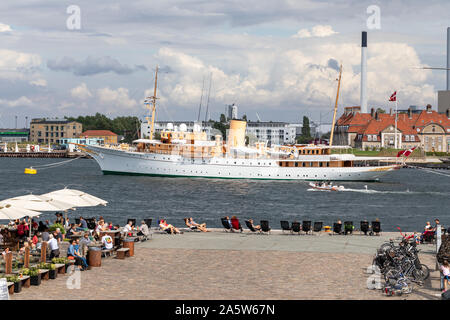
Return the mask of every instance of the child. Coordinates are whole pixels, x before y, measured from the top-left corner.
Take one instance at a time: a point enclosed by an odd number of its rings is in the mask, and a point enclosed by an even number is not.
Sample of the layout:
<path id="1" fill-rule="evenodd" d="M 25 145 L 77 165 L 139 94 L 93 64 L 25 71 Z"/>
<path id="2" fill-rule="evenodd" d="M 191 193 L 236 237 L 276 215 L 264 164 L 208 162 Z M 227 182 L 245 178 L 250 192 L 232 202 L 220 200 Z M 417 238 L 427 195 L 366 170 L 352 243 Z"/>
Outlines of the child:
<path id="1" fill-rule="evenodd" d="M 450 280 L 450 266 L 447 260 L 444 260 L 444 261 L 441 267 L 441 271 L 444 277 L 444 292 L 448 290 L 448 284 Z"/>

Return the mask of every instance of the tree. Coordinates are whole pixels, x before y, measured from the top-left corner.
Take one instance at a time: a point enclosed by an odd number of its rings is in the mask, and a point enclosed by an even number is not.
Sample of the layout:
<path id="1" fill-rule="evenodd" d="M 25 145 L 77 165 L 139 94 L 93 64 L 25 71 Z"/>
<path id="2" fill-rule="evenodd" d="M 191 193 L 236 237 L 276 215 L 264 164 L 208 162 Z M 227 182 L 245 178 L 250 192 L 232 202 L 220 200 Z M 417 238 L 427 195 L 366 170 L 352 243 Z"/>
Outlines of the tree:
<path id="1" fill-rule="evenodd" d="M 379 108 L 377 108 L 376 112 L 380 113 L 378 114 L 383 114 L 387 112 L 383 109 Z"/>
<path id="2" fill-rule="evenodd" d="M 310 122 L 308 117 L 304 116 L 303 119 L 302 134 L 302 136 L 306 138 L 310 138 L 311 137 L 310 128 Z"/>
<path id="3" fill-rule="evenodd" d="M 242 120 L 247 121 L 247 117 L 245 113 L 242 118 Z"/>
<path id="4" fill-rule="evenodd" d="M 220 123 L 225 123 L 226 122 L 226 118 L 224 114 L 221 114 L 220 117 Z"/>

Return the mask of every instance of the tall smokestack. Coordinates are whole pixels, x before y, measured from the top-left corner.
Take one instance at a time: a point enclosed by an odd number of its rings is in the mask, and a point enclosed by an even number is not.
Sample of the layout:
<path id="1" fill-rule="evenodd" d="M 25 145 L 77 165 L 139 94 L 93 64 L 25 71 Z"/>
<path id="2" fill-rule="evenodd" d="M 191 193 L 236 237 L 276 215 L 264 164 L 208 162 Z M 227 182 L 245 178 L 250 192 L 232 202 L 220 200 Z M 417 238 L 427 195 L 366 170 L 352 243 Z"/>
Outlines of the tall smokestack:
<path id="1" fill-rule="evenodd" d="M 361 113 L 367 113 L 367 60 L 366 56 L 367 46 L 367 32 L 363 30 L 362 35 L 361 56 L 361 93 L 360 97 L 361 101 L 360 100 L 361 108 Z"/>
<path id="2" fill-rule="evenodd" d="M 448 27 L 447 30 L 447 87 L 446 89 L 447 91 L 450 90 L 450 53 L 450 27 Z"/>

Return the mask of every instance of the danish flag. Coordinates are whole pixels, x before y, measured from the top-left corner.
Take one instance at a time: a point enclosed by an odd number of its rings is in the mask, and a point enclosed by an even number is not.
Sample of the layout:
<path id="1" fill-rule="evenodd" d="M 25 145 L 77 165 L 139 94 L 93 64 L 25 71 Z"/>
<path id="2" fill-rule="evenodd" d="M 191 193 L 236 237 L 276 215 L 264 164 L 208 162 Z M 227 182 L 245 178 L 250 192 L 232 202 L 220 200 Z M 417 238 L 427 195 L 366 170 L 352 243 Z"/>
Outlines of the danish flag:
<path id="1" fill-rule="evenodd" d="M 396 96 L 397 92 L 396 91 L 390 96 L 389 101 L 396 101 Z"/>
<path id="2" fill-rule="evenodd" d="M 400 151 L 398 152 L 397 157 L 401 157 L 402 156 L 407 157 L 418 147 L 416 147 L 409 149 Z"/>

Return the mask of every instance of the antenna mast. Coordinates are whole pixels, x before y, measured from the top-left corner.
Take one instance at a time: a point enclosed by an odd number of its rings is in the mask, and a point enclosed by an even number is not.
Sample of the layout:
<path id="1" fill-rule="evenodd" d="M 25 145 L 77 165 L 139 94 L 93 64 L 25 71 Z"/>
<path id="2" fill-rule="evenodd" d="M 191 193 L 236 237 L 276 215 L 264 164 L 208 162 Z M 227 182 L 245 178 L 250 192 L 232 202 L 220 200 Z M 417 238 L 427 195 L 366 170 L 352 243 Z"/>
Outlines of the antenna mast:
<path id="1" fill-rule="evenodd" d="M 206 118 L 208 117 L 209 105 L 210 94 L 212 81 L 212 72 L 210 75 L 209 89 L 208 92 L 207 101 L 205 117 L 205 123 L 206 123 L 208 119 Z"/>
<path id="2" fill-rule="evenodd" d="M 330 144 L 329 142 L 330 147 L 332 146 L 333 142 L 334 131 L 336 115 L 338 106 L 338 101 L 339 97 L 341 80 L 342 72 L 342 65 L 341 63 L 340 69 L 337 92 L 335 105 L 333 118 L 331 130 L 330 139 Z"/>
<path id="3" fill-rule="evenodd" d="M 200 121 L 201 105 L 202 107 L 203 94 L 205 83 L 205 78 L 203 75 L 203 82 L 202 86 L 201 97 L 199 107 L 198 116 L 198 120 L 196 121 Z"/>

